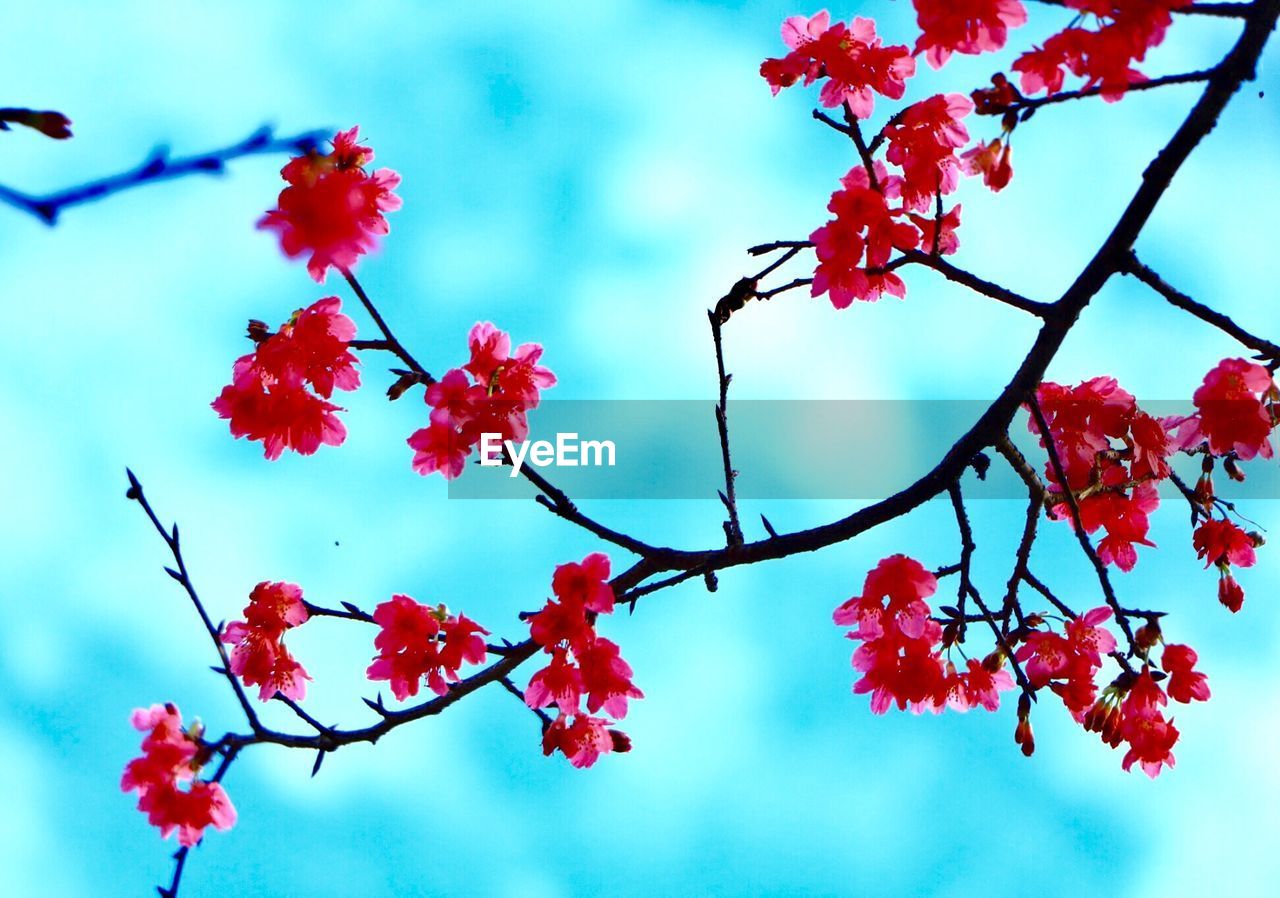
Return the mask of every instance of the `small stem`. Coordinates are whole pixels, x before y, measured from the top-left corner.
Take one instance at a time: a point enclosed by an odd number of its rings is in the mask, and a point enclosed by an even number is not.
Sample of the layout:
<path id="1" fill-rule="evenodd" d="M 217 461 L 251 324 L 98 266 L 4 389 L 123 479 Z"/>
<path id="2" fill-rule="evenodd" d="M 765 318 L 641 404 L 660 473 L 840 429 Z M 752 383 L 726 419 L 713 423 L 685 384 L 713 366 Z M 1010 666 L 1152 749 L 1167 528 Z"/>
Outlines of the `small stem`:
<path id="1" fill-rule="evenodd" d="M 1129 253 L 1121 270 L 1125 274 L 1133 276 L 1156 292 L 1172 305 L 1219 329 L 1246 347 L 1255 351 L 1270 360 L 1280 360 L 1280 345 L 1254 335 L 1238 325 L 1230 317 L 1196 301 L 1169 284 L 1148 266 L 1142 263 L 1134 253 Z"/>
<path id="2" fill-rule="evenodd" d="M 1049 428 L 1033 389 L 1028 394 L 1028 405 L 1044 442 L 1051 463 L 1071 513 L 1073 528 L 1078 541 L 1095 570 L 1106 601 L 1115 613 L 1117 621 L 1128 641 L 1131 656 L 1138 651 L 1130 625 L 1115 594 L 1105 564 L 1100 558 L 1084 528 L 1079 505 L 1069 485 L 1064 466 L 1058 453 L 1055 440 Z"/>
<path id="3" fill-rule="evenodd" d="M 1084 98 L 1098 96 L 1111 89 L 1100 85 L 1096 85 L 1078 90 L 1060 92 L 1037 98 L 1024 98 L 1008 105 L 984 110 L 977 113 L 984 115 L 1003 115 L 1009 112 L 1027 114 L 1041 107 Z M 1203 82 L 1210 80 L 1217 72 L 1216 68 L 1165 76 L 1131 84 L 1123 90 L 1125 94 L 1164 87 L 1172 85 Z"/>
<path id="4" fill-rule="evenodd" d="M 178 528 L 175 524 L 170 532 L 164 527 L 146 497 L 140 482 L 131 470 L 126 469 L 130 487 L 127 497 L 139 503 L 155 529 L 165 541 L 176 564 L 176 570 L 166 567 L 166 571 L 184 589 L 200 617 L 220 659 L 222 673 L 230 685 L 251 729 L 257 734 L 263 730 L 255 710 L 244 691 L 240 682 L 231 669 L 231 663 L 221 638 L 220 630 L 211 620 L 189 576 L 180 547 Z"/>
<path id="5" fill-rule="evenodd" d="M 350 269 L 344 266 L 336 266 L 385 338 L 386 347 L 382 347 L 392 352 L 399 358 L 417 375 L 420 381 L 428 385 L 435 382 L 435 378 L 410 354 L 395 336 L 370 298 Z"/>
<path id="6" fill-rule="evenodd" d="M 725 490 L 720 496 L 729 515 L 724 524 L 727 541 L 730 546 L 743 544 L 743 537 L 738 514 L 735 486 L 736 473 L 732 466 L 729 434 L 727 422 L 727 396 L 731 375 L 726 373 L 722 336 L 722 323 L 715 311 L 709 310 L 708 317 L 711 327 L 718 374 L 719 398 L 715 412 L 724 472 Z"/>

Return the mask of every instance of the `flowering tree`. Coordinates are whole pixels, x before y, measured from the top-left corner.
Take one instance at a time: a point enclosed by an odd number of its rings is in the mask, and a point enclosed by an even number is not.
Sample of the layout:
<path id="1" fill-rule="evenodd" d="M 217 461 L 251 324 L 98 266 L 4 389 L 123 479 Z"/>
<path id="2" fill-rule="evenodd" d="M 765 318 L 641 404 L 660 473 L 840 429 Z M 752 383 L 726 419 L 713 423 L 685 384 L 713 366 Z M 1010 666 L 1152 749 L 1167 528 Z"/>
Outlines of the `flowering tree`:
<path id="1" fill-rule="evenodd" d="M 783 22 L 781 55 L 763 61 L 759 74 L 774 92 L 818 86 L 814 118 L 849 141 L 851 161 L 807 238 L 775 240 L 749 249 L 770 263 L 737 281 L 708 314 L 718 372 L 717 428 L 723 468 L 724 545 L 692 550 L 650 544 L 589 516 L 543 473 L 517 465 L 550 513 L 598 538 L 601 550 L 549 570 L 551 599 L 482 623 L 460 611 L 397 594 L 371 607 L 316 605 L 298 584 L 265 580 L 252 589 L 240 619 L 218 625 L 207 612 L 184 561 L 178 528 L 163 521 L 131 471 L 128 489 L 172 554 L 169 574 L 189 596 L 245 719 L 223 733 L 209 733 L 166 703 L 133 712 L 142 752 L 125 767 L 121 784 L 165 838 L 177 832 L 176 866 L 161 895 L 176 895 L 189 851 L 211 828 L 229 830 L 237 815 L 222 782 L 239 753 L 262 744 L 306 750 L 317 772 L 327 754 L 440 713 L 490 683 L 509 691 L 537 716 L 543 752 L 583 768 L 633 747 L 619 724 L 641 692 L 619 645 L 597 632 L 601 616 L 679 583 L 700 578 L 715 590 L 717 571 L 832 547 L 945 495 L 956 521 L 959 557 L 919 560 L 904 552 L 874 564 L 859 593 L 835 606 L 833 619 L 854 641 L 855 694 L 869 694 L 871 712 L 997 710 L 1015 697 L 1014 740 L 1026 756 L 1034 751 L 1031 708 L 1054 693 L 1073 719 L 1152 778 L 1172 764 L 1179 735 L 1168 704 L 1208 700 L 1211 691 L 1192 647 L 1164 639 L 1162 610 L 1133 605 L 1112 577 L 1153 556 L 1149 520 L 1161 505 L 1160 483 L 1191 516 L 1186 548 L 1217 571 L 1219 602 L 1234 613 L 1245 600 L 1235 569 L 1253 566 L 1262 539 L 1215 490 L 1215 473 L 1243 481 L 1244 463 L 1273 457 L 1272 435 L 1280 419 L 1280 347 L 1182 293 L 1141 261 L 1135 249 L 1143 228 L 1173 178 L 1253 71 L 1280 12 L 1280 0 L 1206 4 L 1177 0 L 1043 0 L 1043 15 L 1068 24 L 982 87 L 905 101 L 919 62 L 941 70 L 955 53 L 975 55 L 1004 48 L 1029 17 L 1022 0 L 913 0 L 919 28 L 913 44 L 888 42 L 869 18 L 840 22 L 824 11 Z M 751 303 L 806 289 L 838 310 L 907 292 L 908 278 L 923 268 L 1039 321 L 1039 333 L 1006 386 L 953 446 L 909 486 L 846 517 L 809 529 L 746 539 L 736 496 L 727 401 L 726 328 Z M 348 287 L 365 325 L 348 316 L 336 294 L 247 328 L 252 350 L 232 363 L 229 383 L 211 403 L 234 437 L 261 443 L 265 458 L 338 450 L 348 434 L 337 395 L 361 387 L 361 358 L 391 357 L 390 400 L 423 396 L 422 427 L 407 435 L 406 471 L 453 480 L 485 453 L 484 434 L 522 442 L 544 392 L 557 384 L 538 343 L 518 344 L 491 322 L 476 323 L 452 368 L 420 360 L 402 343 L 354 273 L 399 208 L 397 172 L 372 168 L 373 154 L 353 127 L 323 145 L 313 134 L 279 141 L 268 131 L 203 158 L 150 160 L 134 172 L 44 198 L 6 190 L 3 199 L 52 223 L 63 206 L 159 178 L 216 169 L 239 154 L 289 150 L 282 192 L 258 224 L 320 284 L 333 275 Z M 1071 285 L 1056 300 L 1029 298 L 948 261 L 961 247 L 961 206 L 949 199 L 969 176 L 997 193 L 1011 182 L 1011 138 L 1044 106 L 1074 101 L 1118 102 L 1131 92 L 1189 83 L 1203 85 L 1200 96 L 1146 170 L 1115 227 Z M 1181 310 L 1237 340 L 1244 355 L 1210 364 L 1185 416 L 1156 418 L 1103 371 L 1070 386 L 1044 381 L 1046 369 L 1094 296 L 1115 274 L 1134 277 Z M 387 683 L 396 704 L 365 698 L 372 717 L 361 726 L 326 726 L 304 708 L 309 674 L 285 643 L 290 631 L 321 618 L 357 625 L 353 638 L 371 641 L 366 680 Z M 990 464 L 1005 464 L 1026 484 L 1026 515 L 1006 581 L 987 596 L 970 569 L 977 542 L 965 505 L 966 479 L 985 476 Z M 1239 39 L 1217 64 L 1206 70 L 1149 78 L 1136 68 L 1172 27 L 1191 28 L 1205 15 L 1239 20 Z M 1096 575 L 1096 607 L 1070 608 L 1030 564 L 1042 518 L 1073 533 Z M 65 138 L 69 122 L 57 113 L 7 108 L 0 118 Z M 272 700 L 293 712 L 296 728 L 270 728 L 259 718 L 258 704 Z M 1029 459 L 1010 436 L 1023 426 L 1035 437 L 1041 454 Z M 1194 484 L 1174 469 L 1187 456 L 1201 465 Z M 955 578 L 955 599 L 935 599 L 942 579 Z M 610 554 L 631 560 L 616 574 Z"/>

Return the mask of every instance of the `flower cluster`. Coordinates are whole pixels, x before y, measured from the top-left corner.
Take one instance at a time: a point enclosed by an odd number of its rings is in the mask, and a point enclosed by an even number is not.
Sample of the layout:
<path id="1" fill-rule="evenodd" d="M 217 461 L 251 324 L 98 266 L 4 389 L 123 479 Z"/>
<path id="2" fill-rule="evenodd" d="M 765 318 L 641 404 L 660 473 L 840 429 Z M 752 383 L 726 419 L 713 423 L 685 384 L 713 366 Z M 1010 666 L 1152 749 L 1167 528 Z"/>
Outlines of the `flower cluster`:
<path id="1" fill-rule="evenodd" d="M 1274 453 L 1269 437 L 1280 419 L 1280 390 L 1266 367 L 1238 358 L 1223 360 L 1208 373 L 1193 395 L 1196 412 L 1190 416 L 1171 419 L 1167 423 L 1176 430 L 1175 448 L 1187 451 L 1204 450 L 1215 456 L 1234 456 L 1249 461 L 1258 456 L 1270 459 Z"/>
<path id="2" fill-rule="evenodd" d="M 1012 66 L 1020 74 L 1022 89 L 1029 94 L 1044 90 L 1051 94 L 1061 90 L 1067 73 L 1085 79 L 1085 88 L 1099 87 L 1104 99 L 1112 102 L 1121 99 L 1130 86 L 1146 80 L 1132 65 L 1144 59 L 1147 51 L 1161 44 L 1172 19 L 1171 12 L 1189 5 L 1193 0 L 1064 0 L 1063 5 L 1080 13 L 1074 22 L 1083 22 L 1089 15 L 1094 18 L 1096 30 L 1075 24 L 1052 36 L 1042 45 L 1022 55 Z"/>
<path id="3" fill-rule="evenodd" d="M 970 139 L 968 131 L 962 120 L 974 110 L 973 101 L 961 94 L 939 94 L 907 107 L 887 125 L 884 132 L 888 145 L 885 158 L 902 169 L 902 197 L 906 207 L 917 212 L 931 212 L 936 197 L 953 193 L 957 188 L 962 166 L 956 150 L 967 145 Z"/>
<path id="4" fill-rule="evenodd" d="M 1244 599 L 1244 591 L 1232 574 L 1232 564 L 1241 567 L 1251 567 L 1256 561 L 1255 547 L 1260 543 L 1256 534 L 1247 533 L 1233 522 L 1225 519 L 1205 518 L 1193 532 L 1193 545 L 1199 558 L 1205 559 L 1205 566 L 1215 565 L 1219 571 L 1219 601 L 1233 613 L 1241 609 Z"/>
<path id="5" fill-rule="evenodd" d="M 407 444 L 414 449 L 413 469 L 423 476 L 439 471 L 447 480 L 462 474 L 467 458 L 485 434 L 499 434 L 502 440 L 521 441 L 528 433 L 527 411 L 539 405 L 541 391 L 554 385 L 557 379 L 550 370 L 538 364 L 543 350 L 539 344 L 522 344 L 512 351 L 510 336 L 486 321 L 472 327 L 468 340 L 472 359 L 460 369 L 452 369 L 426 390 L 425 401 L 431 409 L 429 426 L 411 434 Z"/>
<path id="6" fill-rule="evenodd" d="M 1182 703 L 1209 700 L 1210 692 L 1205 674 L 1193 670 L 1198 658 L 1196 652 L 1187 645 L 1167 644 L 1162 652 L 1161 664 L 1167 676 L 1167 690 L 1158 683 L 1148 665 L 1136 675 L 1126 673 L 1110 686 L 1081 720 L 1086 729 L 1099 733 L 1103 741 L 1114 748 L 1125 742 L 1129 746 L 1121 764 L 1126 772 L 1137 762 L 1151 778 L 1157 777 L 1163 766 L 1173 767 L 1176 761 L 1171 751 L 1180 736 L 1171 719 L 1167 719 L 1162 710 L 1170 698 Z"/>
<path id="7" fill-rule="evenodd" d="M 1036 395 L 1053 440 L 1054 449 L 1066 475 L 1066 484 L 1060 482 L 1052 458 L 1045 462 L 1046 478 L 1061 495 L 1068 489 L 1076 498 L 1083 527 L 1090 534 L 1102 528 L 1107 532 L 1098 545 L 1099 558 L 1128 572 L 1137 562 L 1136 545 L 1154 546 L 1147 538 L 1150 514 L 1160 504 L 1155 484 L 1170 474 L 1167 458 L 1174 451 L 1163 423 L 1139 409 L 1132 395 L 1122 389 L 1112 377 L 1097 377 L 1072 387 L 1047 382 L 1040 384 Z M 1069 504 L 1063 499 L 1053 509 L 1054 517 L 1070 520 Z M 1047 445 L 1033 417 L 1028 426 Z"/>
<path id="8" fill-rule="evenodd" d="M 543 609 L 529 617 L 532 639 L 552 656 L 549 664 L 534 674 L 525 691 L 525 702 L 536 710 L 555 704 L 560 713 L 544 732 L 543 749 L 547 756 L 559 749 L 575 767 L 590 767 L 602 753 L 628 751 L 631 743 L 624 733 L 610 728 L 611 720 L 593 715 L 602 710 L 616 721 L 626 716 L 629 699 L 644 697 L 632 681 L 632 668 L 620 657 L 618 645 L 596 634 L 595 617 L 613 612 L 615 597 L 609 581 L 610 563 L 606 555 L 592 552 L 580 563 L 568 563 L 556 567 L 551 587 L 557 599 L 549 600 Z M 581 708 L 584 697 L 587 710 Z"/>
<path id="9" fill-rule="evenodd" d="M 318 282 L 324 282 L 328 268 L 350 269 L 362 255 L 374 248 L 379 237 L 388 233 L 389 228 L 383 213 L 401 208 L 401 199 L 392 192 L 400 181 L 400 176 L 388 168 L 369 173 L 364 169 L 374 158 L 373 150 L 358 144 L 358 126 L 334 135 L 331 153 L 323 154 L 313 151 L 290 160 L 280 172 L 289 185 L 279 195 L 277 207 L 265 214 L 257 226 L 278 232 L 283 252 L 291 258 L 310 253 L 308 272 Z"/>
<path id="10" fill-rule="evenodd" d="M 879 159 L 869 167 L 857 165 L 841 181 L 842 188 L 832 195 L 827 208 L 836 217 L 810 234 L 818 260 L 811 289 L 812 296 L 827 294 L 835 308 L 847 308 L 854 300 L 875 301 L 884 293 L 905 297 L 905 285 L 890 263 L 894 250 L 904 252 L 919 249 L 936 256 L 957 251 L 961 206 L 941 211 L 941 197 L 956 191 L 961 174 L 983 174 L 982 165 L 974 162 L 974 151 L 958 155 L 971 139 L 963 120 L 975 108 L 972 101 L 960 94 L 937 95 L 907 107 L 885 126 L 886 159 L 901 171 L 893 174 Z M 987 184 L 997 190 L 1008 182 L 987 178 Z"/>
<path id="11" fill-rule="evenodd" d="M 417 694 L 424 676 L 429 688 L 437 695 L 447 694 L 449 682 L 457 682 L 462 663 L 481 664 L 486 659 L 486 645 L 482 637 L 489 632 L 464 615 L 450 614 L 445 606 L 427 607 L 407 596 L 396 594 L 390 601 L 378 604 L 372 618 L 382 628 L 373 641 L 379 653 L 367 670 L 367 678 L 376 681 L 388 680 L 397 700 L 402 701 Z"/>
<path id="12" fill-rule="evenodd" d="M 761 65 L 760 72 L 775 94 L 802 79 L 806 87 L 823 77 L 828 79 L 820 90 L 820 103 L 829 108 L 846 105 L 854 116 L 865 119 L 873 113 L 875 92 L 892 99 L 900 99 L 905 91 L 905 80 L 915 74 L 916 62 L 906 45 L 885 46 L 877 35 L 874 20 L 857 17 L 849 25 L 839 22 L 832 26 L 828 11 L 822 10 L 812 17 L 794 16 L 785 20 L 781 30 L 783 41 L 791 51 L 785 57 L 767 59 Z"/>
<path id="13" fill-rule="evenodd" d="M 999 705 L 999 693 L 1015 685 L 1008 671 L 1003 668 L 1003 654 L 996 653 L 985 660 L 969 659 L 964 673 L 957 673 L 953 664 L 942 659 L 943 631 L 925 600 L 937 590 L 937 579 L 915 560 L 903 555 L 894 555 L 881 560 L 866 576 L 862 594 L 851 598 L 834 610 L 833 619 L 838 626 L 852 626 L 848 638 L 863 642 L 853 654 L 852 666 L 864 675 L 852 687 L 855 694 L 871 693 L 871 712 L 884 714 L 895 701 L 899 709 L 940 712 L 947 707 L 962 711 L 977 707 L 995 711 Z"/>
<path id="14" fill-rule="evenodd" d="M 1102 658 L 1116 648 L 1115 637 L 1100 625 L 1112 617 L 1112 609 L 1100 606 L 1066 622 L 1063 634 L 1045 630 L 1032 630 L 1014 656 L 1023 664 L 1029 683 L 1037 689 L 1047 686 L 1060 696 L 1064 704 L 1078 720 L 1082 719 L 1096 699 L 1095 675 L 1102 665 Z"/>
<path id="15" fill-rule="evenodd" d="M 231 654 L 231 672 L 241 677 L 246 686 L 259 685 L 259 700 L 268 701 L 278 693 L 297 702 L 305 698 L 306 682 L 310 678 L 300 663 L 291 656 L 283 641 L 285 631 L 306 622 L 309 617 L 300 586 L 288 583 L 263 581 L 251 591 L 248 605 L 244 609 L 245 620 L 228 623 L 221 636 L 223 642 L 233 646 Z"/>
<path id="16" fill-rule="evenodd" d="M 162 838 L 168 838 L 176 829 L 179 843 L 187 848 L 201 841 L 204 830 L 211 825 L 222 831 L 228 830 L 236 821 L 236 812 L 222 786 L 216 782 L 195 779 L 201 763 L 197 760 L 201 753 L 197 726 L 190 733 L 184 729 L 180 712 L 172 703 L 135 710 L 131 717 L 132 726 L 146 734 L 142 743 L 142 755 L 127 764 L 121 780 L 122 792 L 138 792 L 138 810 L 147 814 L 149 822 L 160 829 Z"/>
<path id="17" fill-rule="evenodd" d="M 976 55 L 1001 49 L 1007 41 L 1008 30 L 1026 24 L 1027 12 L 1020 0 L 913 0 L 917 15 L 917 21 L 922 33 L 914 49 L 917 54 L 923 52 L 928 63 L 935 69 L 942 67 L 953 52 Z"/>
<path id="18" fill-rule="evenodd" d="M 335 389 L 351 391 L 361 384 L 356 359 L 348 347 L 356 332 L 354 322 L 340 311 L 342 302 L 336 297 L 326 297 L 295 313 L 274 335 L 251 327 L 251 335 L 258 341 L 254 351 L 234 362 L 232 383 L 225 387 L 211 405 L 221 418 L 229 419 L 232 436 L 262 441 L 266 458 L 275 461 L 286 448 L 310 456 L 322 445 L 339 446 L 346 438 L 346 429 L 335 413 L 343 409 L 328 401 Z"/>

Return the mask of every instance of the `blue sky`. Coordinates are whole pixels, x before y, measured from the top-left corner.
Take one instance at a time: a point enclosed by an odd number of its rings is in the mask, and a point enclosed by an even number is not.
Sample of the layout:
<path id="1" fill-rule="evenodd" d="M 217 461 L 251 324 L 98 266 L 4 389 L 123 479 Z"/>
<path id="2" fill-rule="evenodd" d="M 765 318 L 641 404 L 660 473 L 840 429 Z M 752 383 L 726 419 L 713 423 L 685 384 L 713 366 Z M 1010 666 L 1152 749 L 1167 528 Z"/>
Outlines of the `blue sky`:
<path id="1" fill-rule="evenodd" d="M 332 756 L 314 781 L 308 757 L 264 746 L 244 755 L 226 781 L 241 821 L 196 850 L 182 894 L 812 894 L 988 894 L 995 883 L 1041 894 L 1265 894 L 1280 872 L 1271 841 L 1280 783 L 1275 767 L 1280 568 L 1264 548 L 1241 615 L 1226 615 L 1190 549 L 1184 516 L 1171 501 L 1136 572 L 1118 578 L 1123 597 L 1172 610 L 1166 632 L 1197 647 L 1215 693 L 1211 703 L 1179 711 L 1178 768 L 1149 783 L 1046 702 L 1037 712 L 1038 754 L 1024 761 L 1012 743 L 1013 713 L 876 718 L 849 692 L 851 647 L 829 618 L 880 556 L 903 550 L 934 566 L 955 560 L 953 525 L 943 502 L 826 552 L 723 574 L 716 595 L 687 584 L 606 623 L 647 694 L 625 721 L 636 750 L 584 772 L 539 754 L 536 721 L 507 694 L 490 688 L 439 718 Z M 286 132 L 359 123 L 380 159 L 405 177 L 389 240 L 359 273 L 400 335 L 433 370 L 461 361 L 467 328 L 483 318 L 544 347 L 562 399 L 709 399 L 715 382 L 704 310 L 750 267 L 745 246 L 809 234 L 852 157 L 839 137 L 809 120 L 813 92 L 771 98 L 755 67 L 780 48 L 776 30 L 789 4 L 627 1 L 438 9 L 419 4 L 43 4 L 40 16 L 6 22 L 5 101 L 67 111 L 77 137 L 59 145 L 25 134 L 3 135 L 3 183 L 37 192 L 127 168 L 159 141 L 185 153 L 230 143 L 267 121 Z M 123 494 L 125 465 L 137 470 L 162 517 L 181 521 L 190 569 L 215 618 L 235 616 L 258 580 L 293 580 L 316 602 L 373 605 L 398 591 L 463 610 L 505 636 L 520 636 L 515 613 L 541 602 L 554 565 L 600 547 L 530 503 L 448 501 L 443 482 L 413 476 L 403 438 L 426 419 L 416 397 L 387 405 L 377 361 L 366 363 L 366 388 L 348 399 L 346 446 L 268 464 L 209 411 L 253 316 L 275 322 L 340 285 L 318 288 L 252 224 L 278 193 L 280 158 L 238 161 L 224 178 L 188 179 L 69 211 L 55 230 L 0 208 L 0 255 L 11 339 L 0 401 L 10 438 L 0 441 L 0 592 L 6 612 L 0 631 L 0 893 L 139 896 L 169 874 L 168 850 L 117 787 L 138 742 L 126 719 L 131 708 L 169 699 L 216 731 L 241 725 L 192 611 L 162 572 L 164 548 Z M 839 311 L 795 293 L 735 317 L 726 338 L 737 398 L 986 399 L 1001 388 L 1035 332 L 1027 317 L 913 270 L 907 299 Z M 959 264 L 1036 298 L 1053 299 L 1092 253 L 1194 95 L 1195 87 L 1045 110 L 1016 134 L 1014 183 L 997 197 L 966 184 Z M 1273 288 L 1280 273 L 1268 204 L 1280 185 L 1274 47 L 1257 85 L 1242 94 L 1167 196 L 1138 245 L 1141 255 L 1176 285 L 1275 339 Z M 1113 282 L 1087 311 L 1049 373 L 1064 382 L 1110 372 L 1140 398 L 1179 399 L 1232 347 L 1129 282 Z M 325 721 L 364 722 L 369 632 L 320 620 L 289 638 L 315 678 L 307 706 Z M 676 546 L 705 547 L 721 538 L 715 501 L 597 502 L 589 509 L 606 521 Z M 1231 41 L 1231 23 L 1180 20 L 1145 68 L 1152 75 L 1203 67 Z M 981 582 L 1001 585 L 1023 513 L 1016 502 L 975 504 Z M 1096 585 L 1064 533 L 1049 529 L 1034 563 L 1073 606 L 1097 604 Z M 849 513 L 846 502 L 758 502 L 744 510 L 789 530 Z M 977 86 L 1008 59 L 984 58 L 920 74 L 910 96 Z M 832 10 L 877 16 L 884 34 L 910 41 L 909 4 L 876 2 Z M 1061 28 L 1066 14 L 1037 7 L 1023 42 Z M 1252 500 L 1246 513 L 1275 533 L 1278 503 Z M 911 452 L 939 453 L 926 432 Z"/>

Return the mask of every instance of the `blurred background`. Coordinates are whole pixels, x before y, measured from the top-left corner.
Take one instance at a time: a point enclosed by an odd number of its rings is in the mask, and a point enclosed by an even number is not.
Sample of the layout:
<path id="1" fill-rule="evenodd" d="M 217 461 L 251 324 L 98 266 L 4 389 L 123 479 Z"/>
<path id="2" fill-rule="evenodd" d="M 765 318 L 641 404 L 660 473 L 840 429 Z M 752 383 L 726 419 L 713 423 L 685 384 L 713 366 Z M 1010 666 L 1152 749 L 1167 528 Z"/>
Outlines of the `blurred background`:
<path id="1" fill-rule="evenodd" d="M 1240 577 L 1249 598 L 1235 617 L 1216 604 L 1216 576 L 1194 560 L 1184 508 L 1169 494 L 1137 570 L 1116 580 L 1126 604 L 1170 609 L 1166 635 L 1197 647 L 1215 697 L 1176 712 L 1178 766 L 1151 783 L 1048 700 L 1036 710 L 1037 754 L 1017 754 L 1013 712 L 874 717 L 851 692 L 850 644 L 829 617 L 882 555 L 907 551 L 932 568 L 957 559 L 954 523 L 944 501 L 827 551 L 722 574 L 717 594 L 691 583 L 605 622 L 646 694 L 624 722 L 636 748 L 582 772 L 540 754 L 536 719 L 497 687 L 369 747 L 342 749 L 310 780 L 311 755 L 265 746 L 244 753 L 225 781 L 241 819 L 230 833 L 211 833 L 191 857 L 182 895 L 990 894 L 1274 894 L 1277 773 L 1280 563 L 1271 547 Z M 358 273 L 400 336 L 433 371 L 464 361 L 466 329 L 481 319 L 544 345 L 560 399 L 711 399 L 716 384 L 705 311 L 739 277 L 760 267 L 743 249 L 773 239 L 802 239 L 826 218 L 826 199 L 854 160 L 846 141 L 810 119 L 814 90 L 772 96 L 756 72 L 786 15 L 815 10 L 774 2 L 495 3 L 474 7 L 415 4 L 50 3 L 5 22 L 4 103 L 62 110 L 74 120 L 75 139 L 58 144 L 26 131 L 0 135 L 0 183 L 38 194 L 131 167 L 162 141 L 180 155 L 230 144 L 267 122 L 286 133 L 359 124 L 381 163 L 404 175 L 391 235 Z M 256 581 L 292 580 L 316 603 L 373 606 L 397 591 L 462 610 L 502 636 L 520 638 L 516 613 L 545 599 L 553 566 L 601 547 L 529 501 L 450 501 L 442 480 L 414 476 L 404 438 L 427 419 L 418 393 L 389 406 L 381 358 L 366 360 L 364 390 L 342 397 L 350 435 L 344 447 L 268 463 L 208 408 L 242 352 L 247 318 L 278 322 L 343 283 L 316 284 L 253 224 L 279 193 L 281 157 L 236 161 L 224 177 L 193 177 L 68 210 L 56 228 L 0 207 L 7 365 L 0 381 L 0 683 L 0 894 L 142 896 L 171 875 L 170 852 L 117 784 L 139 741 L 129 710 L 169 699 L 215 732 L 244 727 L 189 603 L 161 571 L 169 556 L 137 507 L 124 500 L 126 464 L 136 470 L 162 518 L 180 521 L 192 576 L 216 619 L 237 617 Z M 743 399 L 984 400 L 999 392 L 1035 334 L 1029 317 L 910 269 L 908 298 L 837 311 L 798 292 L 746 309 L 725 329 L 734 396 Z M 966 183 L 959 264 L 1037 299 L 1054 299 L 1094 251 L 1198 91 L 1193 86 L 1045 109 L 1015 135 L 1014 182 L 998 196 Z M 1273 198 L 1279 182 L 1276 47 L 1180 176 L 1138 244 L 1143 258 L 1181 289 L 1276 339 Z M 1088 310 L 1049 372 L 1062 383 L 1110 372 L 1141 399 L 1185 399 L 1233 345 L 1128 280 L 1114 279 Z M 319 619 L 288 638 L 313 677 L 306 707 L 326 723 L 365 724 L 370 630 Z M 607 523 L 662 543 L 698 549 L 723 540 L 712 480 L 703 501 L 597 501 L 586 509 Z M 1143 68 L 1150 76 L 1212 65 L 1237 33 L 1231 21 L 1180 19 Z M 974 502 L 979 585 L 1002 589 L 1023 515 L 1020 502 Z M 1044 526 L 1032 565 L 1074 607 L 1101 605 L 1095 580 L 1063 527 Z M 763 536 L 758 514 L 789 530 L 847 515 L 858 501 L 750 502 L 742 510 L 749 539 Z M 922 70 L 907 99 L 979 86 L 1012 58 L 1007 54 Z M 865 2 L 831 10 L 837 18 L 872 14 L 895 43 L 915 39 L 909 3 Z M 917 434 L 881 448 L 929 467 L 949 442 L 922 423 Z M 1070 12 L 1033 5 L 1033 23 L 1013 36 L 1022 48 L 1066 25 Z M 1242 510 L 1274 534 L 1280 502 L 1253 499 Z M 970 118 L 975 137 L 996 137 L 996 122 Z"/>

